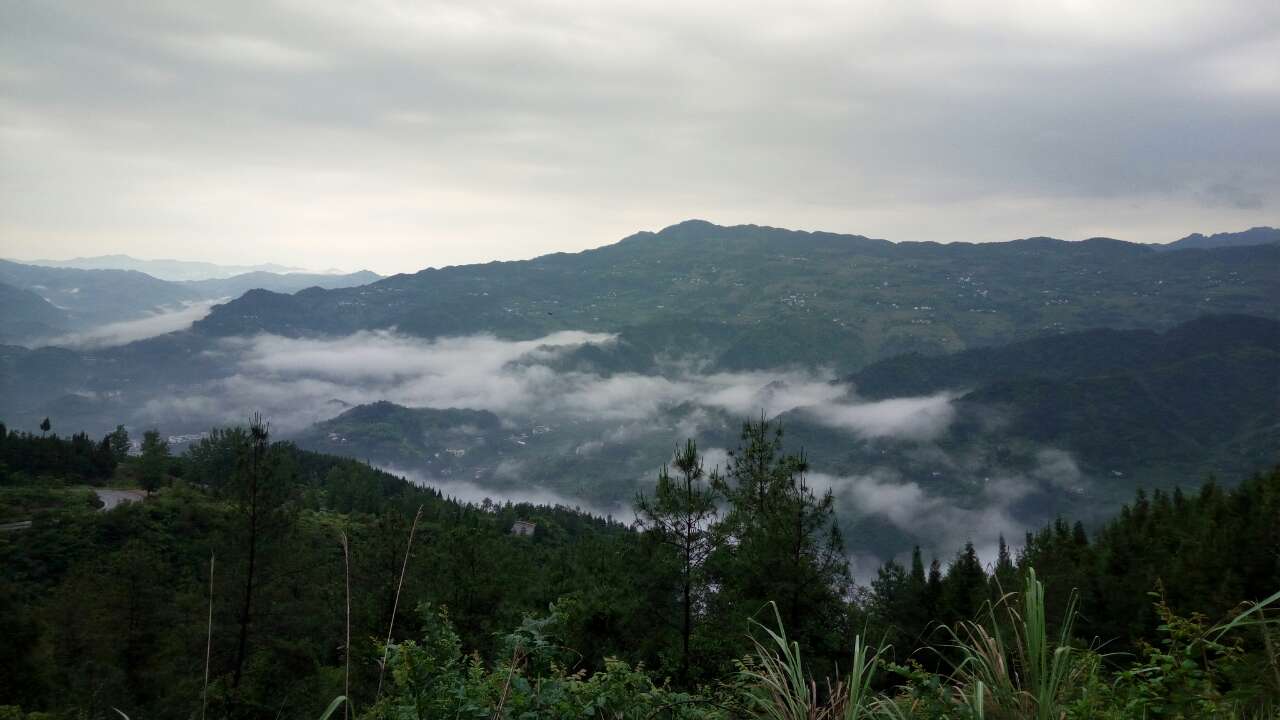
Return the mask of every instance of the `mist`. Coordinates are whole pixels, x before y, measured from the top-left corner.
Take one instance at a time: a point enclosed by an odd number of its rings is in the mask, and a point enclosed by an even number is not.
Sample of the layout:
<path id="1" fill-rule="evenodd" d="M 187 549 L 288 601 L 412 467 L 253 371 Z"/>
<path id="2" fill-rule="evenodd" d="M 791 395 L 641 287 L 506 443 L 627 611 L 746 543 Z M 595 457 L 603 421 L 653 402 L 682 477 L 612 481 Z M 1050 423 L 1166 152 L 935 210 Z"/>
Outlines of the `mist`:
<path id="1" fill-rule="evenodd" d="M 628 503 L 618 503 L 607 505 L 585 503 L 580 499 L 572 498 L 549 489 L 537 486 L 511 487 L 487 487 L 471 482 L 430 476 L 414 470 L 390 466 L 376 466 L 382 470 L 402 478 L 418 486 L 438 490 L 444 497 L 479 506 L 487 500 L 497 503 L 527 504 L 565 507 L 602 517 L 610 517 L 625 524 L 635 521 L 634 508 Z"/>
<path id="2" fill-rule="evenodd" d="M 215 352 L 227 355 L 235 372 L 179 397 L 153 398 L 144 409 L 146 414 L 189 422 L 238 420 L 249 407 L 268 415 L 281 430 L 292 433 L 336 414 L 341 407 L 385 400 L 410 407 L 463 408 L 492 411 L 503 417 L 530 419 L 562 418 L 640 424 L 675 406 L 687 403 L 747 417 L 763 411 L 770 417 L 802 407 L 817 407 L 834 414 L 849 408 L 850 387 L 835 381 L 831 371 L 791 369 L 729 373 L 700 373 L 695 362 L 674 362 L 655 374 L 559 371 L 551 363 L 568 351 L 588 343 L 605 344 L 617 341 L 612 335 L 566 331 L 527 341 L 503 340 L 489 334 L 424 340 L 387 330 L 361 332 L 338 338 L 289 338 L 271 335 L 225 339 Z M 889 425 L 912 428 L 911 417 L 896 417 Z M 867 421 L 879 436 L 895 429 Z"/>
<path id="3" fill-rule="evenodd" d="M 648 489 L 675 443 L 693 437 L 702 446 L 706 470 L 726 467 L 731 459 L 722 445 L 734 441 L 737 422 L 750 417 L 788 415 L 834 431 L 871 464 L 852 474 L 838 457 L 816 457 L 809 481 L 818 491 L 832 490 L 839 519 L 848 528 L 867 520 L 890 525 L 944 558 L 971 540 L 985 561 L 993 561 L 1000 535 L 1013 543 L 1048 519 L 1026 509 L 1048 493 L 1081 492 L 1087 482 L 1070 454 L 1050 447 L 1033 450 L 1023 471 L 994 473 L 981 461 L 939 443 L 957 420 L 956 391 L 872 401 L 860 400 L 853 388 L 822 368 L 740 372 L 702 372 L 700 357 L 669 360 L 652 373 L 603 373 L 558 369 L 568 353 L 589 344 L 606 345 L 619 341 L 611 334 L 564 331 L 529 340 L 510 340 L 488 335 L 424 339 L 382 329 L 329 338 L 291 338 L 268 334 L 224 339 L 213 352 L 225 355 L 232 374 L 180 395 L 152 399 L 143 411 L 167 426 L 186 424 L 197 428 L 242 422 L 247 412 L 262 412 L 285 438 L 356 405 L 385 400 L 412 408 L 463 408 L 494 412 L 513 433 L 537 424 L 555 427 L 558 434 L 539 436 L 536 449 L 509 441 L 504 459 L 467 468 L 465 480 L 442 470 L 391 463 L 387 470 L 467 502 L 497 501 L 560 505 L 624 519 L 633 518 L 630 502 L 636 491 Z M 608 487 L 587 497 L 541 484 L 555 481 L 535 464 L 548 458 L 569 458 L 608 475 Z M 850 546 L 865 554 L 857 564 L 869 567 L 883 560 L 854 539 Z M 920 468 L 945 470 L 945 482 Z"/>
<path id="4" fill-rule="evenodd" d="M 32 342 L 31 346 L 54 346 L 78 349 L 97 349 L 122 345 L 190 328 L 197 321 L 207 316 L 215 305 L 226 302 L 228 298 L 189 302 L 177 307 L 166 307 L 158 308 L 150 314 L 140 318 L 104 324 L 85 331 L 69 333 Z"/>

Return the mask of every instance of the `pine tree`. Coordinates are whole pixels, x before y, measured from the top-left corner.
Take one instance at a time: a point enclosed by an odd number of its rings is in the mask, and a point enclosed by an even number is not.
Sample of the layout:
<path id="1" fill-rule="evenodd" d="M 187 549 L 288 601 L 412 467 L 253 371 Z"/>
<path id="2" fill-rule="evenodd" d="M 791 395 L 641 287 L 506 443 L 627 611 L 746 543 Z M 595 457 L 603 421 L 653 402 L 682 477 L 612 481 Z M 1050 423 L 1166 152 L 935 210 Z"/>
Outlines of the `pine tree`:
<path id="1" fill-rule="evenodd" d="M 262 563 L 266 542 L 287 529 L 290 523 L 284 507 L 295 481 L 292 470 L 273 449 L 270 440 L 269 424 L 256 413 L 251 419 L 249 434 L 229 435 L 228 439 L 242 443 L 237 449 L 236 471 L 232 479 L 235 505 L 244 523 L 242 534 L 245 544 L 244 582 L 238 617 L 237 648 L 234 657 L 232 687 L 239 687 L 248 650 L 248 643 L 254 615 L 254 596 L 261 580 Z"/>
<path id="2" fill-rule="evenodd" d="M 943 589 L 943 577 L 941 563 L 939 559 L 935 557 L 931 561 L 924 594 L 924 605 L 927 617 L 933 620 L 940 618 Z"/>
<path id="3" fill-rule="evenodd" d="M 665 464 L 660 471 L 653 498 L 640 494 L 636 501 L 637 521 L 650 537 L 672 549 L 677 556 L 681 614 L 680 625 L 681 650 L 679 671 L 681 682 L 688 683 L 690 669 L 690 643 L 694 628 L 694 608 L 705 585 L 703 565 L 716 546 L 716 535 L 712 529 L 717 515 L 715 487 L 720 481 L 717 469 L 713 469 L 708 479 L 694 441 L 689 439 L 683 449 L 677 448 L 673 461 L 680 477 L 672 479 Z"/>
<path id="4" fill-rule="evenodd" d="M 168 441 L 160 437 L 159 431 L 152 429 L 144 433 L 138 467 L 139 471 L 139 479 L 142 486 L 148 493 L 153 492 L 162 485 L 167 473 L 170 458 Z"/>
<path id="5" fill-rule="evenodd" d="M 117 462 L 122 462 L 127 460 L 130 447 L 130 440 L 128 432 L 123 425 L 117 425 L 114 431 L 108 434 L 109 447 Z"/>
<path id="6" fill-rule="evenodd" d="M 987 578 L 972 542 L 968 542 L 956 556 L 943 578 L 943 593 L 941 615 L 949 621 L 973 618 L 987 597 Z"/>
<path id="7" fill-rule="evenodd" d="M 831 631 L 845 619 L 844 600 L 850 581 L 841 536 L 834 526 L 834 499 L 830 492 L 816 493 L 804 477 L 808 466 L 803 454 L 782 453 L 782 429 L 762 418 L 759 423 L 746 422 L 741 436 L 742 446 L 735 450 L 727 474 L 715 484 L 717 489 L 729 502 L 729 511 L 718 527 L 724 538 L 725 557 L 717 564 L 718 582 L 731 607 L 730 615 L 753 615 L 771 601 L 775 602 L 789 634 L 816 647 L 830 646 L 838 637 Z"/>
<path id="8" fill-rule="evenodd" d="M 890 560 L 879 568 L 876 578 L 871 583 L 871 599 L 869 609 L 873 617 L 885 626 L 885 641 L 895 647 L 904 647 L 904 641 L 914 639 L 912 590 L 911 579 L 905 568 L 895 561 Z"/>
<path id="9" fill-rule="evenodd" d="M 992 576 L 992 591 L 991 596 L 994 601 L 1004 594 L 1017 591 L 1018 587 L 1017 583 L 1018 577 L 1017 569 L 1003 534 L 998 536 L 998 552 L 997 559 Z"/>

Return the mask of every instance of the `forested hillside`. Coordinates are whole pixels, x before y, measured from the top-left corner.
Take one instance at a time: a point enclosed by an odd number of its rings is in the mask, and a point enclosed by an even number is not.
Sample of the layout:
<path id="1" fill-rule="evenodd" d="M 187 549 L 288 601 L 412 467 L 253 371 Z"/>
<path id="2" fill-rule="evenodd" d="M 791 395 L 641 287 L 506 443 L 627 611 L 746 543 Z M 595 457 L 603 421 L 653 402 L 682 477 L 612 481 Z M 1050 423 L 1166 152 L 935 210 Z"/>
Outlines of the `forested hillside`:
<path id="1" fill-rule="evenodd" d="M 131 717 L 316 717 L 338 695 L 363 717 L 646 717 L 654 713 L 691 718 L 767 717 L 772 706 L 858 708 L 869 717 L 1204 717 L 1254 717 L 1280 700 L 1275 627 L 1245 622 L 1270 617 L 1255 610 L 1227 631 L 1210 629 L 1280 590 L 1280 467 L 1237 487 L 1141 494 L 1095 534 L 1064 518 L 1029 536 L 1016 556 L 1004 547 L 988 566 L 967 545 L 936 559 L 915 552 L 906 564 L 887 563 L 864 588 L 851 582 L 830 499 L 805 480 L 806 460 L 789 449 L 767 423 L 747 423 L 729 467 L 710 473 L 691 443 L 636 501 L 637 524 L 630 528 L 560 508 L 502 504 L 462 505 L 356 462 L 310 453 L 270 440 L 266 425 L 220 430 L 176 458 L 150 436 L 140 456 L 129 456 L 123 429 L 100 441 L 0 432 L 0 495 L 9 507 L 24 497 L 34 522 L 29 529 L 0 533 L 0 621 L 6 641 L 0 659 L 0 693 L 11 716 L 110 717 L 117 708 Z M 138 482 L 159 472 L 151 497 L 101 513 L 85 500 L 85 486 Z M 787 671 L 842 676 L 854 672 L 842 687 L 788 685 Z M 1010 662 L 1008 675 L 983 676 L 973 662 Z M 1053 669 L 1034 670 L 1036 641 L 1047 642 Z M 982 646 L 985 631 L 1007 638 L 1008 648 Z M 796 646 L 774 644 L 767 631 L 779 627 Z M 513 533 L 516 520 L 535 524 L 531 536 Z M 1053 686 L 1035 685 L 1035 672 L 1052 672 Z"/>
<path id="2" fill-rule="evenodd" d="M 364 329 L 393 327 L 423 337 L 490 332 L 513 338 L 532 338 L 562 329 L 635 333 L 641 342 L 665 334 L 664 351 L 677 349 L 676 341 L 711 355 L 716 368 L 773 368 L 790 363 L 832 364 L 845 372 L 906 351 L 950 352 L 1056 332 L 1099 327 L 1161 329 L 1206 313 L 1238 312 L 1276 318 L 1280 301 L 1280 281 L 1271 269 L 1280 264 L 1280 244 L 1222 248 L 1207 252 L 1160 252 L 1150 246 L 1099 238 L 1078 242 L 1038 238 L 1000 243 L 893 243 L 859 236 L 801 232 L 758 226 L 724 227 L 701 221 L 687 221 L 655 233 L 641 232 L 615 244 L 577 254 L 553 254 L 533 260 L 430 269 L 361 287 L 288 296 L 254 292 L 216 311 L 197 326 L 199 332 L 223 337 L 264 332 L 283 334 L 347 334 Z"/>
<path id="3" fill-rule="evenodd" d="M 1280 437 L 1280 322 L 1256 317 L 1215 315 L 1197 319 L 1162 332 L 1102 329 L 1038 338 L 1004 346 L 975 349 L 944 356 L 907 355 L 874 364 L 848 378 L 859 394 L 874 399 L 931 394 L 945 390 L 965 389 L 957 401 L 964 419 L 953 428 L 950 443 L 959 445 L 986 432 L 996 410 L 1002 444 L 1047 444 L 1069 451 L 1093 474 L 1132 477 L 1149 486 L 1162 483 L 1161 477 L 1217 473 L 1236 475 L 1271 460 Z"/>

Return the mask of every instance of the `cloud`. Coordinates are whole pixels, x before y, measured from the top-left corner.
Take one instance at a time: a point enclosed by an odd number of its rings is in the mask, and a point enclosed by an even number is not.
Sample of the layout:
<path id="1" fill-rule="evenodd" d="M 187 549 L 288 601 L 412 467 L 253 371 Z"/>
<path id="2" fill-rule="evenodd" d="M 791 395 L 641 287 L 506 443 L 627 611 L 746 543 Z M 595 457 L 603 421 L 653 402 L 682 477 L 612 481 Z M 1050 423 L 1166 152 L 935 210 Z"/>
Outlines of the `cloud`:
<path id="1" fill-rule="evenodd" d="M 830 489 L 837 498 L 837 513 L 854 517 L 872 516 L 885 520 L 894 527 L 914 538 L 926 551 L 930 551 L 945 561 L 966 542 L 973 542 L 984 562 L 993 562 L 1000 535 L 1016 544 L 1025 531 L 1036 524 L 1025 518 L 1016 517 L 1012 510 L 1013 503 L 1035 490 L 1021 479 L 1002 479 L 984 487 L 978 496 L 964 504 L 958 498 L 935 494 L 923 488 L 918 482 L 903 480 L 891 471 L 882 469 L 868 474 L 855 476 L 835 476 L 819 473 L 809 474 L 809 481 L 818 489 Z"/>
<path id="2" fill-rule="evenodd" d="M 934 439 L 944 432 L 954 420 L 955 412 L 952 402 L 957 395 L 948 391 L 925 397 L 900 398 L 861 403 L 828 403 L 805 408 L 805 412 L 810 418 L 828 426 L 851 430 L 863 438 L 893 437 L 920 441 Z"/>
<path id="3" fill-rule="evenodd" d="M 1201 195 L 1202 202 L 1210 206 L 1229 206 L 1239 209 L 1252 210 L 1264 208 L 1264 197 L 1261 193 L 1228 183 L 1216 183 L 1205 188 Z"/>
<path id="4" fill-rule="evenodd" d="M 322 56 L 317 53 L 292 47 L 276 39 L 240 34 L 185 34 L 172 36 L 163 41 L 174 51 L 206 62 L 215 66 L 241 67 L 252 70 L 289 71 L 316 70 L 326 64 Z"/>
<path id="5" fill-rule="evenodd" d="M 247 412 L 262 411 L 285 436 L 339 413 L 350 405 L 387 400 L 411 407 L 464 408 L 492 411 L 513 427 L 547 426 L 555 428 L 486 466 L 479 482 L 460 482 L 402 468 L 394 470 L 466 500 L 497 499 L 568 505 L 623 518 L 632 492 L 650 486 L 661 463 L 669 460 L 674 444 L 689 436 L 699 441 L 707 470 L 728 467 L 730 458 L 723 445 L 734 440 L 736 419 L 792 413 L 847 434 L 851 452 L 861 443 L 893 440 L 899 467 L 889 467 L 874 448 L 863 448 L 869 468 L 856 473 L 815 472 L 808 476 L 815 488 L 834 492 L 840 517 L 884 522 L 929 550 L 948 556 L 967 541 L 974 542 L 985 561 L 993 560 L 998 535 L 1014 540 L 1046 520 L 1035 511 L 1047 497 L 1084 493 L 1088 483 L 1071 454 L 1055 448 L 1024 448 L 1012 462 L 995 465 L 977 449 L 949 450 L 940 441 L 955 420 L 954 393 L 863 402 L 826 371 L 699 372 L 696 361 L 669 362 L 652 374 L 560 371 L 562 356 L 585 343 L 613 343 L 609 334 L 562 332 L 522 342 L 485 335 L 422 339 L 386 330 L 329 338 L 288 338 L 270 335 L 227 339 L 218 346 L 233 374 L 208 384 L 152 398 L 136 422 L 180 430 L 243 420 Z M 547 456 L 591 467 L 607 462 L 618 481 L 611 486 L 619 501 L 612 505 L 593 504 L 531 483 L 531 477 L 554 483 L 539 473 Z M 857 545 L 865 561 L 874 548 Z M 606 498 L 610 491 L 592 488 Z"/>
<path id="6" fill-rule="evenodd" d="M 560 372 L 550 366 L 563 352 L 583 344 L 613 342 L 612 335 L 566 331 L 527 341 L 512 341 L 484 335 L 426 340 L 386 331 L 364 331 L 338 338 L 291 338 L 269 335 L 224 340 L 218 351 L 229 355 L 235 373 L 179 398 L 156 398 L 149 403 L 145 411 L 162 415 L 168 407 L 195 407 L 194 396 L 204 395 L 216 420 L 238 419 L 249 406 L 269 414 L 284 429 L 297 429 L 336 414 L 335 398 L 351 405 L 386 400 L 413 407 L 486 409 L 504 416 L 536 419 L 550 416 L 618 423 L 608 441 L 621 441 L 623 435 L 650 432 L 653 418 L 668 409 L 688 403 L 696 408 L 681 419 L 681 430 L 694 431 L 710 409 L 746 417 L 762 412 L 771 417 L 804 405 L 836 403 L 849 389 L 833 381 L 829 373 L 785 370 L 775 372 L 697 373 L 687 364 L 673 364 L 662 374 L 619 373 L 607 376 L 581 371 Z"/>
<path id="7" fill-rule="evenodd" d="M 538 0 L 492 5 L 439 0 L 408 4 L 357 1 L 131 5 L 13 0 L 0 13 L 0 241 L 15 256 L 97 254 L 103 246 L 145 257 L 166 254 L 175 240 L 207 246 L 222 262 L 307 257 L 316 264 L 392 271 L 582 249 L 689 217 L 857 232 L 896 239 L 987 240 L 1042 234 L 1079 238 L 1100 234 L 1152 241 L 1178 238 L 1190 228 L 1234 229 L 1267 223 L 1280 191 L 1278 42 L 1280 11 L 1272 0 L 1099 3 L 924 2 L 570 3 Z M 1237 201 L 1201 204 L 1197 193 L 1220 182 L 1247 189 Z"/>
<path id="8" fill-rule="evenodd" d="M 1060 491 L 1083 493 L 1088 483 L 1069 452 L 1054 448 L 1042 448 L 1036 452 L 1031 467 L 1024 472 L 988 475 L 983 463 L 967 457 L 948 457 L 947 462 L 956 473 L 943 486 L 927 487 L 919 481 L 906 479 L 894 468 L 878 467 L 856 475 L 837 475 L 819 472 L 808 474 L 809 483 L 819 491 L 831 490 L 837 501 L 837 514 L 851 518 L 867 517 L 880 519 L 913 538 L 923 549 L 945 561 L 966 542 L 973 542 L 980 558 L 987 563 L 995 562 L 1000 536 L 1015 550 L 1026 532 L 1040 527 L 1050 519 L 1045 513 L 1027 508 L 1027 502 Z M 862 566 L 871 567 L 865 549 Z M 933 447 L 935 455 L 944 452 Z"/>
<path id="9" fill-rule="evenodd" d="M 32 345 L 46 345 L 85 349 L 92 349 L 116 346 L 189 328 L 192 324 L 208 315 L 214 305 L 225 302 L 226 298 L 186 303 L 177 308 L 162 308 L 142 318 L 105 324 L 84 332 L 66 334 L 33 342 Z"/>
<path id="10" fill-rule="evenodd" d="M 471 482 L 431 477 L 417 471 L 389 466 L 379 466 L 387 472 L 402 477 L 416 485 L 436 489 L 445 496 L 466 503 L 481 505 L 486 499 L 500 503 L 522 503 L 573 508 L 602 517 L 608 516 L 625 523 L 634 521 L 634 513 L 629 503 L 619 503 L 611 505 L 589 504 L 542 487 L 530 485 L 517 485 L 498 487 L 483 487 Z"/>
<path id="11" fill-rule="evenodd" d="M 1045 481 L 1064 490 L 1079 491 L 1086 479 L 1071 454 L 1061 450 L 1052 448 L 1038 450 L 1036 457 L 1036 466 L 1032 472 L 1032 476 Z"/>

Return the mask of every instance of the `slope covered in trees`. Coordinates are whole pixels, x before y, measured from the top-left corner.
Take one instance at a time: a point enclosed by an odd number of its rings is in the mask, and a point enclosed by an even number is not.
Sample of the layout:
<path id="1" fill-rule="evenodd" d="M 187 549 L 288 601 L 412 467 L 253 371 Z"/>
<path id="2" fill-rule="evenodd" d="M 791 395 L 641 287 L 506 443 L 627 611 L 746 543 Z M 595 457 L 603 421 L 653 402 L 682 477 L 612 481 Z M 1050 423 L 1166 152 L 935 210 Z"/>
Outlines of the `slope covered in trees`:
<path id="1" fill-rule="evenodd" d="M 1238 312 L 1274 317 L 1280 304 L 1280 284 L 1271 270 L 1280 260 L 1280 246 L 1228 247 L 1206 252 L 1160 252 L 1149 246 L 1106 239 L 1067 242 L 1045 238 L 978 244 L 893 243 L 859 236 L 801 232 L 755 226 L 724 227 L 701 221 L 687 221 L 655 233 L 641 232 L 615 244 L 576 254 L 554 254 L 532 260 L 434 269 L 393 277 L 364 287 L 282 296 L 258 291 L 220 308 L 198 325 L 199 332 L 213 335 L 351 333 L 362 329 L 396 327 L 402 332 L 427 337 L 488 332 L 526 339 L 562 329 L 649 334 L 679 327 L 686 341 L 705 345 L 718 368 L 769 368 L 792 363 L 834 364 L 845 372 L 906 351 L 947 352 L 1016 340 L 1050 332 L 1101 326 L 1163 328 L 1208 312 Z"/>
<path id="2" fill-rule="evenodd" d="M 993 419 L 999 423 L 998 435 L 1003 446 L 1050 446 L 1071 452 L 1087 474 L 1116 478 L 1124 497 L 1132 491 L 1133 483 L 1159 485 L 1163 478 L 1212 473 L 1241 478 L 1258 465 L 1274 461 L 1280 435 L 1280 322 L 1250 316 L 1206 316 L 1161 332 L 1103 329 L 1043 337 L 999 347 L 980 348 L 943 356 L 906 355 L 874 364 L 848 378 L 860 395 L 874 399 L 926 395 L 946 390 L 965 390 L 955 402 L 960 418 L 943 442 L 959 448 L 989 434 Z"/>
<path id="3" fill-rule="evenodd" d="M 784 447 L 768 423 L 749 423 L 724 474 L 705 472 L 695 446 L 686 446 L 638 502 L 635 529 L 558 508 L 512 505 L 462 505 L 358 463 L 270 442 L 265 424 L 218 431 L 170 463 L 163 489 L 148 500 L 101 512 L 71 504 L 39 514 L 30 530 L 0 534 L 0 630 L 7 640 L 0 658 L 0 697 L 29 711 L 98 719 L 118 708 L 134 717 L 317 717 L 335 696 L 348 695 L 357 716 L 374 717 L 579 717 L 600 711 L 608 716 L 753 717 L 790 699 L 802 707 L 863 705 L 868 717 L 973 717 L 978 678 L 986 678 L 985 717 L 1203 717 L 1262 711 L 1280 697 L 1273 627 L 1247 624 L 1219 634 L 1202 618 L 1228 618 L 1280 590 L 1280 467 L 1229 490 L 1210 484 L 1199 492 L 1140 494 L 1117 518 L 1092 535 L 1065 519 L 1029 536 L 1021 553 L 1004 549 L 989 567 L 968 546 L 943 559 L 914 555 L 908 566 L 887 563 L 865 589 L 852 585 L 842 558 L 859 540 L 838 535 L 828 497 L 806 481 L 806 459 Z M 771 692 L 800 653 L 814 678 L 849 672 L 851 652 L 863 640 L 893 646 L 862 657 L 869 683 L 859 700 L 837 686 Z M 55 488 L 86 479 L 78 474 L 34 473 L 17 449 L 55 442 L 71 457 L 75 441 L 8 434 L 6 484 Z M 1061 685 L 1038 690 L 1025 652 L 1037 611 L 1045 614 L 1037 638 L 1067 632 L 1053 663 L 1064 663 Z M 979 676 L 965 653 L 999 653 L 1017 677 Z M 1007 638 L 1009 654 L 980 644 L 983 632 Z M 773 645 L 765 629 L 780 625 L 796 647 Z M 210 684 L 203 710 L 206 639 L 211 636 Z M 532 536 L 511 533 L 517 519 L 537 524 Z M 134 472 L 140 460 L 125 458 L 114 477 Z M 1079 588 L 1078 615 L 1067 599 Z M 1088 649 L 1107 640 L 1105 656 Z"/>

